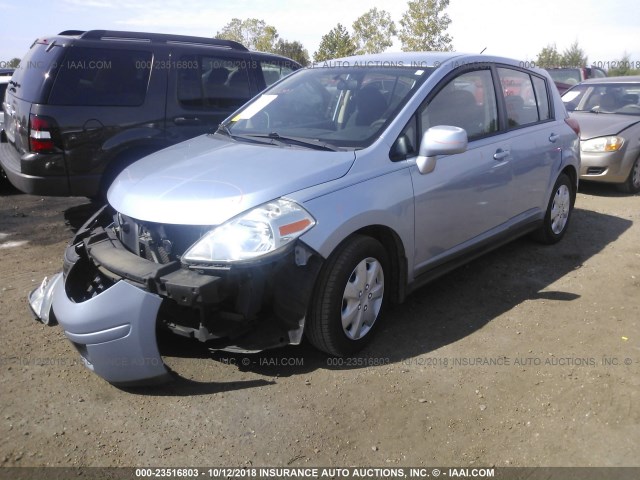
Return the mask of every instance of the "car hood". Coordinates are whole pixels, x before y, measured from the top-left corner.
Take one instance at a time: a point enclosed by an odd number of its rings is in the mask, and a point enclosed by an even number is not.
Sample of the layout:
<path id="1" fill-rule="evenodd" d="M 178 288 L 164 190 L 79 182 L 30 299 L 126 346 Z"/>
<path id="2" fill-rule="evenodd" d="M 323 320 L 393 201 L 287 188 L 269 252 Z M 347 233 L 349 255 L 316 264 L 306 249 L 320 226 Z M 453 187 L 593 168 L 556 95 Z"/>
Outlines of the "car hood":
<path id="1" fill-rule="evenodd" d="M 217 225 L 251 208 L 287 194 L 339 178 L 348 172 L 355 159 L 354 151 L 336 152 L 312 150 L 295 147 L 248 144 L 217 138 L 212 135 L 204 135 L 157 152 L 138 161 L 125 169 L 116 179 L 108 191 L 108 201 L 115 210 L 138 220 L 168 224 L 199 225 Z"/>
<path id="2" fill-rule="evenodd" d="M 635 124 L 640 122 L 640 117 L 633 115 L 597 113 L 582 112 L 571 112 L 570 116 L 579 122 L 581 134 L 581 140 L 588 140 L 592 138 L 608 135 L 615 135 Z"/>

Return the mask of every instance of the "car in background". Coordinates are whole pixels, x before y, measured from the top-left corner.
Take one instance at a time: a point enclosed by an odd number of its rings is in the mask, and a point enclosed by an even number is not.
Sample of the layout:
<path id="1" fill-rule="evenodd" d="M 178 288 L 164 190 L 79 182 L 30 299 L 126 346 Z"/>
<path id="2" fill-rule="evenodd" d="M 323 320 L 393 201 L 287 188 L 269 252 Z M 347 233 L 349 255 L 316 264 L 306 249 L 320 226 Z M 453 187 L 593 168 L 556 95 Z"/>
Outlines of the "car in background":
<path id="1" fill-rule="evenodd" d="M 32 293 L 30 306 L 42 320 L 56 318 L 88 367 L 111 383 L 128 385 L 166 380 L 170 375 L 161 358 L 155 332 L 162 331 L 207 343 L 210 348 L 250 352 L 302 342 L 303 335 L 317 348 L 335 357 L 353 355 L 372 339 L 385 304 L 402 302 L 409 292 L 468 261 L 515 238 L 531 233 L 544 244 L 560 242 L 567 230 L 576 196 L 580 158 L 577 124 L 568 115 L 550 77 L 543 70 L 522 68 L 518 61 L 493 56 L 425 52 L 350 57 L 292 73 L 228 117 L 215 134 L 199 136 L 150 155 L 126 168 L 109 188 L 107 204 L 79 230 L 65 253 L 63 272 Z M 518 85 L 506 93 L 501 85 Z"/>
<path id="2" fill-rule="evenodd" d="M 207 38 L 153 33 L 94 30 L 87 32 L 71 30 L 53 36 L 37 39 L 21 62 L 24 66 L 15 72 L 3 105 L 5 116 L 5 133 L 0 144 L 0 164 L 13 184 L 24 192 L 41 195 L 104 197 L 113 178 L 127 166 L 144 156 L 171 145 L 216 129 L 223 119 L 267 86 L 300 67 L 295 61 L 277 55 L 250 51 L 237 42 Z"/>
<path id="3" fill-rule="evenodd" d="M 554 81 L 554 83 L 556 87 L 561 95 L 573 86 L 573 84 L 570 84 L 557 81 Z"/>
<path id="4" fill-rule="evenodd" d="M 605 78 L 607 75 L 606 71 L 600 68 L 593 66 L 589 67 L 568 67 L 548 68 L 546 69 L 552 78 L 561 94 L 570 87 L 588 79 L 595 78 Z M 566 84 L 568 87 L 564 88 Z"/>
<path id="5" fill-rule="evenodd" d="M 0 102 L 3 102 L 7 88 L 13 74 L 14 69 L 6 69 L 2 68 L 4 69 L 0 69 Z M 4 113 L 0 108 L 0 132 L 3 128 L 4 118 Z"/>
<path id="6" fill-rule="evenodd" d="M 586 80 L 567 91 L 562 97 L 562 101 L 573 119 L 578 121 L 581 131 L 581 153 L 582 163 L 580 174 L 582 180 L 614 183 L 624 193 L 640 193 L 640 76 L 621 76 Z"/>
<path id="7" fill-rule="evenodd" d="M 0 104 L 3 102 L 5 95 L 6 90 L 12 75 L 15 69 L 8 69 L 4 68 L 0 70 Z M 0 188 L 8 184 L 8 180 L 4 171 L 0 165 Z M 4 113 L 0 107 L 0 136 L 4 135 L 3 129 L 4 119 Z"/>

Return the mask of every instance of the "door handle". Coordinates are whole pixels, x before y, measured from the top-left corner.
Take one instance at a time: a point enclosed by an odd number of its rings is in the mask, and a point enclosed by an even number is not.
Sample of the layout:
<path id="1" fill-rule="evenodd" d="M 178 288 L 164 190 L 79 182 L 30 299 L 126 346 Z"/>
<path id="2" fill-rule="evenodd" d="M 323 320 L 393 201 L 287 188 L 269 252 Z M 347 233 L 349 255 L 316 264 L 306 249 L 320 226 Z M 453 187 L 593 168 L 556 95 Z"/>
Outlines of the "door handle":
<path id="1" fill-rule="evenodd" d="M 494 159 L 500 161 L 504 159 L 510 155 L 510 151 L 508 150 L 504 150 L 500 149 L 496 151 L 496 152 L 493 156 Z"/>
<path id="2" fill-rule="evenodd" d="M 561 136 L 560 135 L 552 133 L 549 137 L 549 141 L 553 143 L 555 143 L 557 139 Z"/>
<path id="3" fill-rule="evenodd" d="M 173 122 L 177 125 L 191 125 L 200 124 L 203 122 L 197 117 L 176 117 Z"/>

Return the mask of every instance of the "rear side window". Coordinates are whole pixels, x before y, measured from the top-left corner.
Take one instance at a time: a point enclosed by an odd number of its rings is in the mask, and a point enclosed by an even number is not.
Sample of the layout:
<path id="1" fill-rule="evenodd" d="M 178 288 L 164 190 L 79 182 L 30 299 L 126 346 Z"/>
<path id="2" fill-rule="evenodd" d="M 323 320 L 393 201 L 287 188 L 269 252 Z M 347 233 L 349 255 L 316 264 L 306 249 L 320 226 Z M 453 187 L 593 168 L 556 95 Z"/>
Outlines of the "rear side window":
<path id="1" fill-rule="evenodd" d="M 213 56 L 185 55 L 178 64 L 186 67 L 178 70 L 177 96 L 180 103 L 184 108 L 211 108 L 222 110 L 234 111 L 252 97 L 247 68 L 250 61 Z"/>
<path id="2" fill-rule="evenodd" d="M 267 87 L 269 86 L 286 76 L 293 72 L 294 70 L 291 65 L 283 65 L 272 62 L 266 61 L 261 61 L 260 64 L 265 82 Z"/>
<path id="3" fill-rule="evenodd" d="M 510 129 L 543 121 L 550 118 L 548 92 L 545 81 L 541 78 L 534 76 L 522 71 L 500 67 L 498 73 L 503 91 L 507 113 L 508 127 Z"/>
<path id="4" fill-rule="evenodd" d="M 54 105 L 85 106 L 138 106 L 144 103 L 148 85 L 152 56 L 151 52 L 133 50 L 118 50 L 98 48 L 71 47 L 61 64 L 49 97 L 49 104 Z"/>

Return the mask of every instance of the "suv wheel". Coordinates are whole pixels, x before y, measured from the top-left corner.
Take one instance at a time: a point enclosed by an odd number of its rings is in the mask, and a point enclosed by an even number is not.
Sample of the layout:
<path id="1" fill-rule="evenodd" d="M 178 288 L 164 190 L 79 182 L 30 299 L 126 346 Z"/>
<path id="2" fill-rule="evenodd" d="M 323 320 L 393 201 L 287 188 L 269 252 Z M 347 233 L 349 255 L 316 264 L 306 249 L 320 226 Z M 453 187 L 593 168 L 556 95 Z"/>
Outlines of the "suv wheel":
<path id="1" fill-rule="evenodd" d="M 354 353 L 364 347 L 372 338 L 383 305 L 385 284 L 385 273 L 388 263 L 386 251 L 378 241 L 369 237 L 358 235 L 351 238 L 330 256 L 324 270 L 319 279 L 317 289 L 312 300 L 308 321 L 305 329 L 307 337 L 316 348 L 335 356 L 343 356 Z"/>
<path id="2" fill-rule="evenodd" d="M 635 162 L 627 179 L 624 183 L 618 185 L 618 189 L 622 192 L 626 193 L 633 194 L 640 192 L 640 157 L 638 157 Z"/>
<path id="3" fill-rule="evenodd" d="M 549 201 L 543 224 L 538 231 L 534 232 L 534 238 L 538 241 L 545 244 L 554 244 L 561 240 L 566 232 L 569 222 L 574 202 L 574 196 L 571 182 L 569 178 L 566 174 L 560 174 L 553 188 Z"/>

